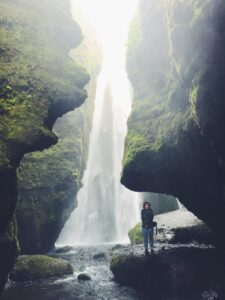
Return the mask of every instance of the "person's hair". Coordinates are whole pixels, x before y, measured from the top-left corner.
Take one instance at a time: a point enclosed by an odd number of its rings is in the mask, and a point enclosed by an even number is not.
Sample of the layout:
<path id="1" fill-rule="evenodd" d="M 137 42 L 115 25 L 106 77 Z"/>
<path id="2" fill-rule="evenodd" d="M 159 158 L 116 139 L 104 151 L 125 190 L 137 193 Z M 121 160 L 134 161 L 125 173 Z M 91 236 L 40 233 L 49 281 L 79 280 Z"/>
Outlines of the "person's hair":
<path id="1" fill-rule="evenodd" d="M 146 204 L 150 206 L 149 207 L 152 205 L 148 202 L 146 200 L 143 204 L 143 207 L 144 209 Z"/>

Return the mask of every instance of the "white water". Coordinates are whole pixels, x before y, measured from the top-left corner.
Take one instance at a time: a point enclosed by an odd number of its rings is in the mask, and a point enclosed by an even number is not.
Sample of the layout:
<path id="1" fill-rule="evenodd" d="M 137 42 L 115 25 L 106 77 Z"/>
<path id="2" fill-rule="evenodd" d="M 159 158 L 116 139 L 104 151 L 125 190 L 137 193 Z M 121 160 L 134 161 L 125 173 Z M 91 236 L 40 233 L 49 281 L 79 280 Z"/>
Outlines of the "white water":
<path id="1" fill-rule="evenodd" d="M 178 198 L 176 198 L 178 206 L 179 211 L 180 210 L 184 210 L 182 211 L 187 210 L 184 205 L 180 202 Z"/>
<path id="2" fill-rule="evenodd" d="M 89 18 L 96 27 L 102 39 L 103 49 L 103 64 L 102 69 L 98 78 L 92 131 L 90 136 L 89 155 L 86 169 L 83 179 L 83 187 L 78 194 L 78 205 L 65 225 L 56 244 L 65 245 L 98 244 L 110 242 L 128 242 L 128 230 L 140 220 L 139 194 L 132 192 L 128 190 L 120 184 L 120 175 L 122 168 L 122 162 L 124 147 L 124 141 L 127 130 L 127 119 L 131 109 L 132 92 L 125 68 L 126 52 L 125 44 L 127 40 L 129 24 L 133 14 L 135 6 L 135 0 L 80 0 L 80 4 L 89 15 Z"/>

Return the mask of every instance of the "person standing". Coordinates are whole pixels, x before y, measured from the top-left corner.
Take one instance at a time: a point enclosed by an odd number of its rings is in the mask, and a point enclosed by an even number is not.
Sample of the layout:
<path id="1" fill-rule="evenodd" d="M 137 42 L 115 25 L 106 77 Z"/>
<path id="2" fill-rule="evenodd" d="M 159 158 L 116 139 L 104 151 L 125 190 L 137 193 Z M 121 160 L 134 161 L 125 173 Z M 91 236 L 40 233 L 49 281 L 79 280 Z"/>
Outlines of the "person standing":
<path id="1" fill-rule="evenodd" d="M 151 252 L 152 255 L 154 253 L 153 248 L 154 244 L 153 237 L 154 228 L 153 230 L 153 220 L 154 216 L 153 211 L 151 208 L 151 204 L 149 202 L 145 201 L 143 204 L 143 208 L 141 212 L 142 226 L 142 230 L 144 239 L 145 255 L 149 255 L 148 248 L 148 243 L 150 244 Z"/>

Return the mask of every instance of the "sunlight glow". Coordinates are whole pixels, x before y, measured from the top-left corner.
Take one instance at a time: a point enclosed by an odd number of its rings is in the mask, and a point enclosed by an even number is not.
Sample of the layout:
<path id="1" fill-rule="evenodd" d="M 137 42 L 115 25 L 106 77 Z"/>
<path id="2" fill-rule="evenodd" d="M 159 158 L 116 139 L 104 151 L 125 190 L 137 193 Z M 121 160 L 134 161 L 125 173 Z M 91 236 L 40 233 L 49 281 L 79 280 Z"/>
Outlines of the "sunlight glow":
<path id="1" fill-rule="evenodd" d="M 120 100 L 121 100 L 121 91 L 127 92 L 127 89 L 123 87 L 127 84 L 124 81 L 125 64 L 126 60 L 126 45 L 128 37 L 129 25 L 136 9 L 138 0 L 71 0 L 72 13 L 79 9 L 80 14 L 94 27 L 95 27 L 100 37 L 103 51 L 103 63 L 102 68 L 108 82 L 111 86 L 115 96 L 117 99 L 116 91 L 120 90 Z M 128 95 L 124 95 L 125 98 Z M 124 104 L 120 101 L 122 105 Z"/>
<path id="2" fill-rule="evenodd" d="M 126 61 L 126 46 L 130 23 L 136 7 L 136 0 L 71 0 L 72 12 L 76 21 L 76 14 L 91 24 L 97 31 L 101 39 L 103 55 L 102 69 L 98 76 L 95 100 L 95 106 L 93 120 L 93 124 L 90 136 L 88 160 L 86 169 L 82 180 L 83 186 L 80 190 L 77 196 L 78 206 L 73 212 L 64 227 L 56 244 L 73 245 L 100 244 L 109 242 L 120 243 L 128 243 L 129 239 L 127 234 L 128 230 L 138 222 L 140 214 L 139 199 L 139 194 L 128 190 L 120 184 L 120 175 L 122 168 L 122 161 L 124 150 L 124 141 L 127 131 L 127 119 L 131 110 L 132 94 L 132 89 L 127 75 L 125 63 Z"/>
<path id="3" fill-rule="evenodd" d="M 76 10 L 77 5 L 83 15 L 98 31 L 103 41 L 104 46 L 107 44 L 113 44 L 116 39 L 116 41 L 126 39 L 127 35 L 127 25 L 130 21 L 133 15 L 135 9 L 137 5 L 137 0 L 71 0 L 72 9 Z"/>

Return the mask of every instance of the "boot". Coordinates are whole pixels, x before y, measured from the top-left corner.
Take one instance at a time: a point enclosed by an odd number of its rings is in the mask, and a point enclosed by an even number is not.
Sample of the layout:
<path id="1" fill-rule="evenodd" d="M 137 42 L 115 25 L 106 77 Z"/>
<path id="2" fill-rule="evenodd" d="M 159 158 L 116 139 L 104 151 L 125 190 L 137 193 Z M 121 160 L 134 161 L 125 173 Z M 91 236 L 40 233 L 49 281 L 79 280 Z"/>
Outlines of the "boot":
<path id="1" fill-rule="evenodd" d="M 149 249 L 145 248 L 145 255 L 148 256 L 149 254 L 148 250 Z"/>

